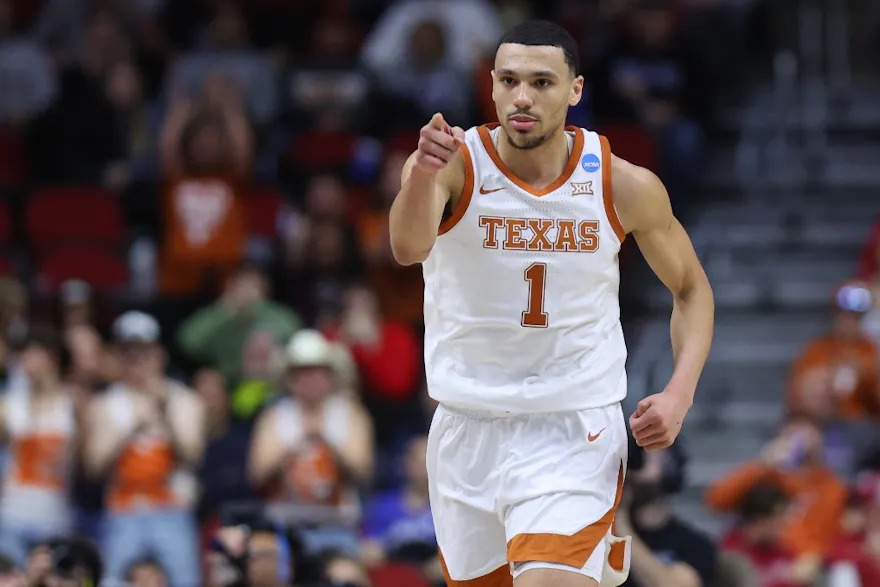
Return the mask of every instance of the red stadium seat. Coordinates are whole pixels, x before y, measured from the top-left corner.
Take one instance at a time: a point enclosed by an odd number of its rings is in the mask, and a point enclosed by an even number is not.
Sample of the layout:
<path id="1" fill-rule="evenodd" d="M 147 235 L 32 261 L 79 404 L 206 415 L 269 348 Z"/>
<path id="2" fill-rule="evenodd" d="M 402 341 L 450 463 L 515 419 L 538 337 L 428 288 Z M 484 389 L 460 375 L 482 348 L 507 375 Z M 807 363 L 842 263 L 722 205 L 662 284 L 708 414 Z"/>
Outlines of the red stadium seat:
<path id="1" fill-rule="evenodd" d="M 74 242 L 98 244 L 104 246 L 118 246 L 122 243 L 125 233 L 123 212 L 120 203 L 113 194 L 97 187 L 62 187 L 45 189 L 35 194 L 28 200 L 25 215 L 25 222 L 28 238 L 32 246 L 43 251 L 48 247 Z"/>
<path id="2" fill-rule="evenodd" d="M 420 571 L 417 567 L 408 564 L 392 563 L 388 563 L 370 570 L 369 575 L 374 587 L 431 587 L 431 583 Z"/>
<path id="3" fill-rule="evenodd" d="M 258 190 L 245 197 L 244 201 L 248 222 L 249 232 L 253 235 L 257 235 L 269 238 L 276 238 L 278 234 L 278 219 L 285 202 L 285 198 L 283 194 L 275 190 L 267 188 Z"/>
<path id="4" fill-rule="evenodd" d="M 358 139 L 356 135 L 348 133 L 322 133 L 318 132 L 301 134 L 295 137 L 291 145 L 290 156 L 291 161 L 295 166 L 307 169 L 339 168 L 345 166 L 350 160 L 354 144 Z"/>
<path id="5" fill-rule="evenodd" d="M 107 249 L 94 246 L 70 246 L 57 249 L 41 256 L 37 268 L 37 281 L 41 287 L 51 292 L 56 292 L 61 283 L 69 279 L 80 279 L 87 282 L 95 289 L 102 292 L 121 292 L 126 286 L 128 279 L 127 267 L 120 257 Z"/>

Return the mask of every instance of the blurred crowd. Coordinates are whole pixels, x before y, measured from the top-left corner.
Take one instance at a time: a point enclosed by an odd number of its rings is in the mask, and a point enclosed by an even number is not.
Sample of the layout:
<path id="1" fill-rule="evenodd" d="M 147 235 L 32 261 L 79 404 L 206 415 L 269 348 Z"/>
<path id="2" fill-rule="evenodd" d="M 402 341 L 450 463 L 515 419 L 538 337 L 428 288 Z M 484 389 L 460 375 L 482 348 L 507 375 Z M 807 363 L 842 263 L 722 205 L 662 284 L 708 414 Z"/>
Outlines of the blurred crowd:
<path id="1" fill-rule="evenodd" d="M 393 3 L 376 0 L 0 0 L 0 273 L 0 428 L 4 449 L 0 521 L 0 580 L 11 585 L 45 585 L 54 575 L 144 587 L 209 585 L 391 587 L 443 584 L 427 497 L 425 438 L 433 407 L 425 392 L 421 354 L 421 269 L 396 265 L 388 243 L 387 213 L 420 128 L 437 110 L 461 127 L 495 120 L 489 75 L 495 44 L 506 27 L 533 16 L 562 22 L 580 42 L 587 83 L 584 101 L 571 111 L 570 123 L 602 130 L 617 154 L 660 173 L 678 209 L 686 209 L 721 98 L 739 78 L 747 0 L 412 0 Z M 875 572 L 877 514 L 869 515 L 870 490 L 848 493 L 840 472 L 822 468 L 819 450 L 826 418 L 876 413 L 876 348 L 854 335 L 859 293 L 841 293 L 840 328 L 805 354 L 789 392 L 794 416 L 764 459 L 722 481 L 707 496 L 713 508 L 740 511 L 740 523 L 723 544 L 731 556 L 669 512 L 665 499 L 683 486 L 685 456 L 678 450 L 650 456 L 633 449 L 628 495 L 617 521 L 620 532 L 636 535 L 631 585 L 646 587 L 731 585 L 773 587 L 806 584 L 833 560 L 832 574 Z M 851 540 L 850 558 L 828 559 L 840 541 Z M 833 587 L 880 585 L 865 574 L 859 583 L 833 583 Z M 834 394 L 817 390 L 832 371 Z M 797 576 L 777 569 L 779 560 L 796 566 Z M 831 530 L 843 519 L 852 523 L 843 534 Z M 839 357 L 848 367 L 821 371 Z M 788 503 L 800 504 L 796 514 L 781 514 Z M 757 566 L 761 582 L 747 582 Z"/>

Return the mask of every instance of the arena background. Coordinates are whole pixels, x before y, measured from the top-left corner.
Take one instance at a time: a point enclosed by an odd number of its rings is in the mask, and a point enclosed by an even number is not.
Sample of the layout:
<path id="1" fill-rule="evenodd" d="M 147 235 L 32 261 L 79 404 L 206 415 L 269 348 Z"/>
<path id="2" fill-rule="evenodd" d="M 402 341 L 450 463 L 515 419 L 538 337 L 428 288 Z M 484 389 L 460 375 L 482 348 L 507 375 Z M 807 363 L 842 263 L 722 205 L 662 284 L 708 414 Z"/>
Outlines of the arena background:
<path id="1" fill-rule="evenodd" d="M 388 245 L 387 212 L 420 127 L 437 111 L 464 128 L 495 119 L 489 74 L 496 42 L 504 29 L 531 16 L 555 20 L 579 41 L 586 98 L 570 112 L 570 122 L 608 135 L 614 153 L 659 173 L 714 285 L 717 306 L 716 341 L 676 451 L 632 457 L 631 530 L 645 547 L 633 558 L 633 586 L 668 587 L 656 570 L 683 563 L 696 570 L 694 587 L 880 586 L 880 446 L 878 442 L 880 297 L 880 82 L 880 3 L 864 0 L 323 0 L 0 0 L 0 272 L 0 357 L 2 361 L 5 482 L 0 504 L 0 572 L 9 585 L 39 585 L 54 559 L 41 549 L 59 514 L 16 506 L 11 497 L 48 491 L 62 503 L 72 531 L 97 543 L 107 568 L 138 587 L 188 584 L 175 569 L 198 566 L 204 585 L 332 585 L 388 587 L 443 584 L 425 495 L 423 439 L 432 410 L 423 382 L 420 267 L 398 267 Z M 106 498 L 115 477 L 89 474 L 81 444 L 99 451 L 107 421 L 90 417 L 108 387 L 125 374 L 132 342 L 162 345 L 167 375 L 188 386 L 206 414 L 206 448 L 169 517 L 167 507 L 145 500 L 133 525 Z M 672 368 L 668 326 L 671 299 L 628 241 L 621 255 L 623 318 L 630 354 L 630 404 L 663 388 Z M 43 453 L 24 450 L 11 406 L 61 377 L 55 389 L 76 404 L 76 433 L 63 476 L 70 483 L 47 490 L 21 471 L 42 466 Z M 274 476 L 260 473 L 255 428 L 278 405 L 289 405 L 291 380 L 300 381 L 293 400 L 323 413 L 323 424 L 287 423 L 313 432 L 308 450 L 267 425 L 268 444 L 291 442 Z M 339 464 L 322 453 L 322 434 L 362 448 L 345 457 L 358 474 L 339 476 Z M 190 519 L 198 525 L 192 548 L 169 546 L 192 530 Z M 131 539 L 131 528 L 154 529 L 153 539 Z"/>

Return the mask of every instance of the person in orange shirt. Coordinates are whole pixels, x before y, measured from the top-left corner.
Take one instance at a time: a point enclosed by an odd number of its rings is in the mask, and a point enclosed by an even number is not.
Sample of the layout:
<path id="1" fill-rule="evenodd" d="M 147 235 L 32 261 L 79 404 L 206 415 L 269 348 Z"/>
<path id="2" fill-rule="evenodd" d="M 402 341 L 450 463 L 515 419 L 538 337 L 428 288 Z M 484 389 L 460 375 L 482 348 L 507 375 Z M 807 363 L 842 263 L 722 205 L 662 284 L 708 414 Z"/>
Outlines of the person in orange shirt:
<path id="1" fill-rule="evenodd" d="M 95 478 L 108 479 L 104 553 L 108 580 L 120 582 L 131 565 L 149 555 L 153 555 L 168 573 L 173 587 L 196 587 L 201 584 L 197 547 L 198 541 L 193 510 L 197 490 L 193 472 L 201 461 L 205 440 L 204 409 L 200 399 L 188 388 L 165 377 L 165 353 L 158 343 L 160 335 L 159 325 L 152 316 L 139 312 L 127 312 L 118 318 L 113 329 L 123 357 L 123 374 L 121 380 L 92 402 L 84 454 L 87 471 Z"/>
<path id="2" fill-rule="evenodd" d="M 4 473 L 0 501 L 0 553 L 10 558 L 18 565 L 24 565 L 31 549 L 42 541 L 69 531 L 73 524 L 73 516 L 68 497 L 78 424 L 76 405 L 73 394 L 61 381 L 59 372 L 60 342 L 51 331 L 43 332 L 31 332 L 19 359 L 23 380 L 10 387 L 0 402 L 0 432 L 10 448 L 10 458 Z"/>
<path id="3" fill-rule="evenodd" d="M 835 419 L 880 418 L 880 377 L 878 373 L 878 362 L 880 358 L 877 347 L 861 333 L 861 318 L 872 308 L 872 298 L 869 288 L 859 283 L 854 282 L 842 285 L 834 294 L 833 326 L 829 332 L 809 343 L 792 367 L 787 396 L 787 403 L 790 410 L 805 412 L 821 421 Z"/>
<path id="4" fill-rule="evenodd" d="M 160 274 L 161 290 L 168 295 L 185 295 L 199 293 L 206 287 L 219 286 L 243 258 L 247 233 L 241 200 L 253 155 L 253 140 L 249 124 L 244 114 L 241 92 L 221 78 L 209 78 L 203 102 L 198 104 L 178 98 L 165 122 L 160 141 L 160 151 L 164 184 L 161 207 L 164 229 Z"/>
<path id="5" fill-rule="evenodd" d="M 778 436 L 766 446 L 759 459 L 744 464 L 720 478 L 708 488 L 705 498 L 708 508 L 721 512 L 731 512 L 739 508 L 743 499 L 756 486 L 768 484 L 778 487 L 790 500 L 791 506 L 787 511 L 780 538 L 781 544 L 796 555 L 797 577 L 814 576 L 822 560 L 839 533 L 841 516 L 848 497 L 847 487 L 823 462 L 823 434 L 814 421 L 802 415 L 792 415 Z"/>
<path id="6" fill-rule="evenodd" d="M 358 490 L 372 478 L 374 463 L 374 430 L 368 415 L 358 399 L 340 394 L 333 345 L 316 330 L 301 330 L 292 337 L 285 351 L 285 374 L 283 382 L 288 395 L 264 411 L 257 421 L 252 440 L 248 469 L 252 484 L 266 492 L 270 502 L 283 502 L 308 506 L 316 512 L 325 511 L 334 521 L 315 529 L 303 529 L 301 535 L 306 548 L 313 552 L 330 549 L 358 554 L 358 544 L 351 525 L 359 518 L 360 506 Z"/>

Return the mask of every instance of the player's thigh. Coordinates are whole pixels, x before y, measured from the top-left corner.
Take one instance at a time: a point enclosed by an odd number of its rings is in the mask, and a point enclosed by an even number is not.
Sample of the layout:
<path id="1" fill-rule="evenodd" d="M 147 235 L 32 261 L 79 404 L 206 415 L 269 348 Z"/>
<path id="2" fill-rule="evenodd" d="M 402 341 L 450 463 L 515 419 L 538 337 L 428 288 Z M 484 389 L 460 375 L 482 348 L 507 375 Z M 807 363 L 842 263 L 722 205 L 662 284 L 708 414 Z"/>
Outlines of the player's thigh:
<path id="1" fill-rule="evenodd" d="M 575 572 L 569 569 L 545 568 L 530 568 L 517 576 L 514 581 L 514 587 L 599 587 L 599 582 L 591 577 Z"/>
<path id="2" fill-rule="evenodd" d="M 611 527 L 621 494 L 626 463 L 627 438 L 623 415 L 619 405 L 561 415 L 550 415 L 535 419 L 530 429 L 523 429 L 521 442 L 533 447 L 516 460 L 511 460 L 505 478 L 507 504 L 504 517 L 508 543 L 508 560 L 514 564 L 514 576 L 525 575 L 524 569 L 530 565 L 551 564 L 545 570 L 569 570 L 578 575 L 601 581 L 607 556 Z"/>
<path id="3" fill-rule="evenodd" d="M 430 501 L 436 536 L 447 582 L 450 586 L 511 587 L 512 581 L 507 560 L 505 529 L 495 509 L 495 496 L 497 489 L 497 465 L 494 461 L 492 447 L 498 445 L 495 429 L 488 423 L 451 414 L 439 407 L 432 423 L 428 438 L 427 459 Z"/>

